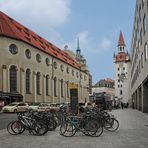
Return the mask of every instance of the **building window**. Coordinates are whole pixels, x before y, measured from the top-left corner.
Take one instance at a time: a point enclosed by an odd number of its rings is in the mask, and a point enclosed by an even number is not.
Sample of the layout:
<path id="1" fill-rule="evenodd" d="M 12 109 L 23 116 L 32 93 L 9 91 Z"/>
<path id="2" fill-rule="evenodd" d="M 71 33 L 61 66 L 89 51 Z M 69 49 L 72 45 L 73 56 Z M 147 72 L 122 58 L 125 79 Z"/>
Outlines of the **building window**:
<path id="1" fill-rule="evenodd" d="M 123 70 L 125 70 L 125 67 L 123 67 Z"/>
<path id="2" fill-rule="evenodd" d="M 48 67 L 50 65 L 50 61 L 49 58 L 47 58 L 46 57 L 45 62 Z"/>
<path id="3" fill-rule="evenodd" d="M 139 74 L 141 71 L 141 64 L 139 59 Z"/>
<path id="4" fill-rule="evenodd" d="M 146 29 L 146 15 L 144 15 L 143 20 L 143 32 L 145 35 Z"/>
<path id="5" fill-rule="evenodd" d="M 143 52 L 141 55 L 141 68 L 143 68 Z"/>
<path id="6" fill-rule="evenodd" d="M 67 74 L 69 73 L 69 67 L 66 68 Z"/>
<path id="7" fill-rule="evenodd" d="M 121 85 L 118 85 L 118 89 L 120 86 Z"/>
<path id="8" fill-rule="evenodd" d="M 28 59 L 31 59 L 31 51 L 28 49 L 26 49 L 25 54 Z"/>
<path id="9" fill-rule="evenodd" d="M 124 94 L 123 93 L 121 89 L 120 91 L 120 95 Z"/>
<path id="10" fill-rule="evenodd" d="M 30 73 L 31 75 L 30 69 L 27 69 L 26 72 L 26 94 L 30 94 Z"/>
<path id="11" fill-rule="evenodd" d="M 57 94 L 57 78 L 55 76 L 54 81 L 54 95 L 56 98 Z"/>
<path id="12" fill-rule="evenodd" d="M 122 52 L 122 47 L 120 45 L 120 52 Z"/>
<path id="13" fill-rule="evenodd" d="M 40 63 L 41 62 L 41 58 L 40 54 L 37 54 L 36 57 L 37 62 Z"/>
<path id="14" fill-rule="evenodd" d="M 41 76 L 40 72 L 37 72 L 36 79 L 36 85 L 37 95 L 40 95 L 40 76 Z"/>
<path id="15" fill-rule="evenodd" d="M 49 93 L 49 84 L 48 79 L 49 81 L 49 75 L 46 75 L 46 94 L 48 97 Z"/>
<path id="16" fill-rule="evenodd" d="M 63 94 L 63 78 L 61 81 L 61 97 L 65 96 Z"/>
<path id="17" fill-rule="evenodd" d="M 148 10 L 148 0 L 147 2 L 147 12 Z"/>
<path id="18" fill-rule="evenodd" d="M 11 66 L 10 69 L 10 92 L 17 92 L 17 67 L 15 66 Z"/>
<path id="19" fill-rule="evenodd" d="M 81 80 L 83 77 L 81 73 L 80 76 Z"/>
<path id="20" fill-rule="evenodd" d="M 139 20 L 141 23 L 141 6 L 140 4 L 139 11 Z"/>
<path id="21" fill-rule="evenodd" d="M 142 30 L 141 28 L 140 35 L 140 43 L 142 46 Z"/>
<path id="22" fill-rule="evenodd" d="M 117 81 L 120 82 L 120 80 Z"/>
<path id="23" fill-rule="evenodd" d="M 78 71 L 76 74 L 77 78 L 79 77 Z"/>
<path id="24" fill-rule="evenodd" d="M 144 5 L 145 0 L 142 0 L 142 7 L 143 9 Z"/>
<path id="25" fill-rule="evenodd" d="M 120 69 L 121 68 L 116 69 L 119 71 Z"/>
<path id="26" fill-rule="evenodd" d="M 9 51 L 13 54 L 17 54 L 18 53 L 18 49 L 16 45 L 15 44 L 11 44 L 9 47 Z"/>
<path id="27" fill-rule="evenodd" d="M 145 62 L 148 58 L 148 52 L 147 41 L 144 46 L 144 52 Z"/>
<path id="28" fill-rule="evenodd" d="M 74 76 L 74 70 L 72 70 L 72 76 Z"/>
<path id="29" fill-rule="evenodd" d="M 69 98 L 69 81 L 67 81 L 67 98 Z"/>
<path id="30" fill-rule="evenodd" d="M 64 65 L 63 67 L 62 63 L 60 67 L 62 72 L 64 71 Z"/>
<path id="31" fill-rule="evenodd" d="M 54 62 L 53 65 L 56 70 L 57 68 L 57 64 L 58 63 Z"/>

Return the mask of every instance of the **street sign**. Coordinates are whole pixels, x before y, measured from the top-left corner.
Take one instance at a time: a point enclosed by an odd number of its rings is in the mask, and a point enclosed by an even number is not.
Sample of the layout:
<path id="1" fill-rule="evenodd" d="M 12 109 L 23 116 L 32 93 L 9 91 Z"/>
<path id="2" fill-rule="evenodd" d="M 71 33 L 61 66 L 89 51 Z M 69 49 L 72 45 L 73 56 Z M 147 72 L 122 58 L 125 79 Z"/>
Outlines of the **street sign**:
<path id="1" fill-rule="evenodd" d="M 77 89 L 78 88 L 78 84 L 70 83 L 69 84 L 69 88 L 72 89 Z"/>

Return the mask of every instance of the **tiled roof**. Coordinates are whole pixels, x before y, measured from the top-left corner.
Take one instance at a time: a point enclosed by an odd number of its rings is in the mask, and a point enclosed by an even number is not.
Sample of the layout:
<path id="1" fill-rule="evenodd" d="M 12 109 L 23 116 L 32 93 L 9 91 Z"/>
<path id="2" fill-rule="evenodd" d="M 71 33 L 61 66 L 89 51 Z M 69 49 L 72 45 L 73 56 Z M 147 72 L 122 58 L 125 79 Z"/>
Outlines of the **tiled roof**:
<path id="1" fill-rule="evenodd" d="M 20 40 L 31 45 L 48 54 L 55 57 L 60 60 L 78 69 L 80 69 L 80 65 L 72 58 L 65 52 L 60 49 L 54 45 L 38 35 L 22 25 L 2 12 L 0 10 L 0 36 L 4 36 L 19 40 Z"/>
<path id="2" fill-rule="evenodd" d="M 125 46 L 124 38 L 123 37 L 122 31 L 120 31 L 120 34 L 118 42 L 118 46 Z"/>
<path id="3" fill-rule="evenodd" d="M 111 85 L 113 88 L 115 81 L 111 79 L 106 78 L 108 79 L 102 79 L 97 82 L 93 87 L 108 87 L 108 85 Z"/>
<path id="4" fill-rule="evenodd" d="M 112 78 L 107 78 L 106 81 L 111 83 L 115 83 L 115 80 L 111 79 Z"/>

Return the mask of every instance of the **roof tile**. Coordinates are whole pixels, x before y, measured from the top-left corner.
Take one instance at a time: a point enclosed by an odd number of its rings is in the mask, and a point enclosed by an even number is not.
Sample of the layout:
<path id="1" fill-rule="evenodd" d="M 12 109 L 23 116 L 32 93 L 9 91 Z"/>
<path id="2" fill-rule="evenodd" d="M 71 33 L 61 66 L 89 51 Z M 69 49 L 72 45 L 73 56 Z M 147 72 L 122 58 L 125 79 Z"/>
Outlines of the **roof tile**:
<path id="1" fill-rule="evenodd" d="M 29 44 L 48 54 L 53 56 L 74 67 L 78 69 L 80 69 L 80 65 L 75 61 L 66 53 L 54 45 L 38 35 L 24 26 L 17 22 L 13 19 L 8 16 L 2 12 L 0 10 L 0 35 L 12 38 L 19 40 L 20 40 Z"/>

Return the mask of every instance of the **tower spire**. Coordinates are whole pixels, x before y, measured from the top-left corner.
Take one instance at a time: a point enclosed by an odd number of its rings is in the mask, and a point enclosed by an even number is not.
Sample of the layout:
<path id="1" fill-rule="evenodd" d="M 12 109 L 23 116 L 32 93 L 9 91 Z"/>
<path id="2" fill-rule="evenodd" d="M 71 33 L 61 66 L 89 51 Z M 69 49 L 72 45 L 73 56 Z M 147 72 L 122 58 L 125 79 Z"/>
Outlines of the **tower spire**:
<path id="1" fill-rule="evenodd" d="M 79 44 L 79 37 L 77 40 L 77 45 L 76 54 L 79 55 L 80 55 L 81 52 Z"/>
<path id="2" fill-rule="evenodd" d="M 120 29 L 120 33 L 118 43 L 118 47 L 121 46 L 125 46 L 125 44 L 122 32 Z"/>
<path id="3" fill-rule="evenodd" d="M 77 40 L 77 49 L 80 49 L 79 44 L 79 37 Z"/>
<path id="4" fill-rule="evenodd" d="M 125 44 L 122 32 L 120 29 L 120 33 L 118 43 L 118 52 L 120 53 L 121 52 L 125 52 L 124 48 L 125 46 Z"/>

